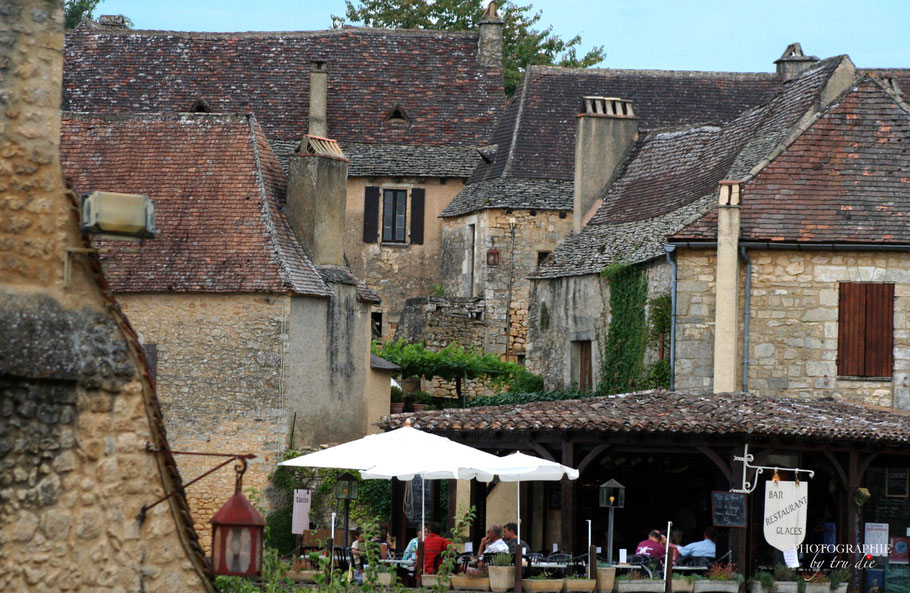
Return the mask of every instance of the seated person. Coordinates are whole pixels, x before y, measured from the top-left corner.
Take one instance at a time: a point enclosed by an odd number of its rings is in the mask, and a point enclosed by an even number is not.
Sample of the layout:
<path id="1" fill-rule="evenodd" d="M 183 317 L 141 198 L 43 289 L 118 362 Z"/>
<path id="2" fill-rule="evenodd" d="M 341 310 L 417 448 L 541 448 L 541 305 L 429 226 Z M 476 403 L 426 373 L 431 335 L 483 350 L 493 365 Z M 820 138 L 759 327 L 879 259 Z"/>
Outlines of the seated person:
<path id="1" fill-rule="evenodd" d="M 492 523 L 485 537 L 481 541 L 477 553 L 477 568 L 469 567 L 465 570 L 467 574 L 475 574 L 483 571 L 484 565 L 484 554 L 509 553 L 509 548 L 507 544 L 503 539 L 503 529 L 501 525 Z"/>
<path id="2" fill-rule="evenodd" d="M 351 555 L 353 560 L 352 571 L 354 581 L 358 584 L 362 584 L 363 580 L 363 573 L 365 557 L 365 541 L 362 529 L 358 528 L 354 532 L 355 536 L 355 540 L 351 546 Z"/>
<path id="3" fill-rule="evenodd" d="M 659 530 L 651 530 L 647 539 L 639 543 L 636 549 L 635 555 L 657 560 L 661 559 L 665 556 L 666 550 L 664 543 L 665 537 L 661 534 Z"/>
<path id="4" fill-rule="evenodd" d="M 427 533 L 424 540 L 424 574 L 434 574 L 436 569 L 437 559 L 443 551 L 453 545 L 451 541 L 439 535 L 441 528 L 439 523 L 433 522 L 427 526 Z"/>
<path id="5" fill-rule="evenodd" d="M 402 560 L 407 562 L 408 561 L 412 562 L 416 560 L 416 554 L 419 540 L 421 533 L 420 527 L 418 528 L 418 532 L 416 536 L 409 542 L 404 551 L 402 556 Z"/>
<path id="6" fill-rule="evenodd" d="M 509 552 L 515 554 L 520 543 L 521 547 L 522 553 L 525 557 L 529 551 L 529 548 L 526 542 L 520 541 L 517 536 L 517 523 L 511 522 L 504 525 L 502 538 L 509 548 Z"/>
<path id="7" fill-rule="evenodd" d="M 716 546 L 714 541 L 715 531 L 712 526 L 707 526 L 704 532 L 704 540 L 698 542 L 694 542 L 678 548 L 679 556 L 679 563 L 683 564 L 698 565 L 698 559 L 709 560 L 714 560 L 716 553 Z"/>
<path id="8" fill-rule="evenodd" d="M 372 538 L 371 542 L 378 544 L 379 548 L 379 560 L 386 560 L 391 559 L 392 556 L 388 542 L 388 526 L 385 522 L 378 525 L 379 529 L 379 533 L 377 537 Z"/>

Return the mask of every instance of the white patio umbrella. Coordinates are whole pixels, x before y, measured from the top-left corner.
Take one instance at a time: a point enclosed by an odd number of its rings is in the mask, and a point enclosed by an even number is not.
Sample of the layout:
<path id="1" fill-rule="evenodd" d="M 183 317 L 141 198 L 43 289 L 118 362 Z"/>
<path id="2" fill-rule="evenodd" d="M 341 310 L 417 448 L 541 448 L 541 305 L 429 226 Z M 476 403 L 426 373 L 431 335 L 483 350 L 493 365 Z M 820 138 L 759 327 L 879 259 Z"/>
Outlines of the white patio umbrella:
<path id="1" fill-rule="evenodd" d="M 556 481 L 565 476 L 572 480 L 579 478 L 579 471 L 570 467 L 554 462 L 519 452 L 515 452 L 504 457 L 497 457 L 497 462 L 492 465 L 482 465 L 466 466 L 459 469 L 459 477 L 464 479 L 475 478 L 483 482 L 490 482 L 494 476 L 505 482 L 536 481 Z M 516 534 L 520 542 L 521 527 L 520 510 L 520 484 L 516 484 L 518 517 L 517 522 L 518 530 Z"/>
<path id="2" fill-rule="evenodd" d="M 500 458 L 493 455 L 443 437 L 419 430 L 407 425 L 401 428 L 383 433 L 372 434 L 356 440 L 281 462 L 282 466 L 332 468 L 358 470 L 363 479 L 390 479 L 394 477 L 404 480 L 409 480 L 418 475 L 423 479 L 459 479 L 459 468 L 471 466 L 487 467 L 496 465 Z M 421 491 L 421 533 L 425 525 L 424 495 Z"/>

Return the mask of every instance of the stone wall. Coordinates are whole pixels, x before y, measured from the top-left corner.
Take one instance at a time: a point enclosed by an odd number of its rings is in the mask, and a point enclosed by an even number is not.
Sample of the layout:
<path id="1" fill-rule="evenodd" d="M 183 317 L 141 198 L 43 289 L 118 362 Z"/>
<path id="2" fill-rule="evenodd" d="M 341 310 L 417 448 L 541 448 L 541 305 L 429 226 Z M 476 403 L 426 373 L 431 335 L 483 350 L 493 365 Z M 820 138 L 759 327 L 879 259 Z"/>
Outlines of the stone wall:
<path id="1" fill-rule="evenodd" d="M 86 249 L 72 209 L 72 196 L 65 193 L 59 162 L 59 116 L 62 76 L 63 2 L 48 0 L 10 0 L 0 5 L 0 140 L 0 325 L 4 329 L 0 347 L 0 589 L 7 591 L 117 590 L 126 591 L 213 591 L 186 509 L 179 474 L 174 472 L 155 394 L 135 335 L 103 283 L 100 268 L 90 256 L 76 255 L 70 284 L 63 286 L 63 260 L 68 248 Z M 138 520 L 142 507 L 175 490 L 179 493 L 151 509 L 143 521 Z"/>
<path id="2" fill-rule="evenodd" d="M 348 182 L 345 228 L 345 253 L 351 270 L 378 294 L 383 302 L 376 310 L 383 313 L 383 336 L 392 335 L 407 298 L 431 294 L 435 285 L 440 282 L 441 250 L 441 220 L 438 216 L 442 210 L 464 186 L 463 179 L 447 178 L 444 183 L 438 178 L 375 178 L 349 177 Z M 417 187 L 425 188 L 424 243 L 419 245 L 363 243 L 363 219 L 365 190 L 366 186 Z M 410 229 L 410 200 L 406 226 Z"/>
<path id="3" fill-rule="evenodd" d="M 488 352 L 505 354 L 507 335 L 510 356 L 520 359 L 525 357 L 528 321 L 529 283 L 527 277 L 537 266 L 539 252 L 552 252 L 558 244 L 571 230 L 572 220 L 567 212 L 540 210 L 514 210 L 488 209 L 467 216 L 443 219 L 443 285 L 447 294 L 462 296 L 483 296 L 486 308 L 484 319 L 486 327 L 483 347 Z M 469 269 L 471 255 L 468 251 L 467 225 L 475 225 L 473 270 Z M 487 262 L 487 252 L 494 247 L 499 251 L 499 266 L 490 266 Z M 509 220 L 515 218 L 515 239 L 513 248 Z M 509 312 L 509 326 L 506 330 L 506 312 L 508 306 Z M 510 275 L 512 280 L 511 301 L 509 291 Z"/>
<path id="4" fill-rule="evenodd" d="M 263 490 L 279 455 L 287 445 L 289 420 L 285 366 L 291 297 L 256 294 L 171 294 L 119 294 L 123 308 L 136 327 L 142 344 L 155 344 L 157 348 L 157 385 L 170 442 L 175 450 L 181 451 L 255 454 L 244 477 L 244 486 Z M 190 487 L 187 495 L 200 536 L 206 550 L 210 549 L 211 538 L 209 520 L 234 492 L 234 466 L 226 466 Z M 218 465 L 216 458 L 178 455 L 177 460 L 182 474 L 189 480 Z"/>
<path id="5" fill-rule="evenodd" d="M 908 408 L 910 403 L 907 384 L 910 379 L 910 255 L 902 253 L 750 250 L 748 254 L 753 264 L 749 346 L 749 390 L 772 395 L 815 396 L 842 396 L 848 400 L 889 407 Z M 894 325 L 894 375 L 891 381 L 856 380 L 837 376 L 838 308 L 838 286 L 839 282 L 875 282 L 895 284 Z M 710 391 L 710 356 L 713 346 L 713 253 L 709 250 L 683 250 L 680 254 L 680 278 L 678 307 L 677 384 L 681 387 Z M 744 303 L 744 279 L 741 265 L 740 278 L 741 316 Z"/>
<path id="6" fill-rule="evenodd" d="M 611 319 L 609 283 L 595 274 L 531 281 L 528 339 L 528 357 L 525 364 L 528 370 L 542 376 L 546 390 L 563 390 L 577 387 L 579 383 L 579 354 L 572 342 L 592 341 L 592 370 L 594 386 L 599 384 L 604 343 Z M 665 262 L 658 260 L 647 265 L 649 300 L 670 291 L 671 269 Z M 649 348 L 645 356 L 645 363 L 658 359 L 655 349 Z"/>

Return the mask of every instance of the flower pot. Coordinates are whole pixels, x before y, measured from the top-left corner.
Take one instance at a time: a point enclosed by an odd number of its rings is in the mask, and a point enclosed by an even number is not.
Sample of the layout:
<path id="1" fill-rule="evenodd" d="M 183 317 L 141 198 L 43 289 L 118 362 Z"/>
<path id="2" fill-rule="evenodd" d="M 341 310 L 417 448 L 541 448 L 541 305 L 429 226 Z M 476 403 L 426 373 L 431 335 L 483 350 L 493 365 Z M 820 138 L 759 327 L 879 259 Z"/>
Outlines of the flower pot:
<path id="1" fill-rule="evenodd" d="M 451 578 L 451 584 L 454 589 L 459 590 L 484 591 L 490 591 L 490 581 L 488 577 L 482 577 L 459 575 L 453 575 Z"/>
<path id="2" fill-rule="evenodd" d="M 735 580 L 720 580 L 703 579 L 694 581 L 693 586 L 693 593 L 738 593 L 740 586 L 740 582 Z"/>
<path id="3" fill-rule="evenodd" d="M 749 583 L 748 589 L 748 593 L 771 593 L 764 588 L 760 582 L 752 581 L 754 582 Z M 674 586 L 674 593 L 676 590 Z"/>
<path id="4" fill-rule="evenodd" d="M 423 411 L 426 407 L 427 404 L 421 403 L 414 403 L 413 406 L 413 410 L 414 412 L 418 412 Z"/>
<path id="5" fill-rule="evenodd" d="M 672 587 L 673 593 L 692 593 L 694 585 L 692 580 L 683 578 L 674 578 L 672 581 Z"/>
<path id="6" fill-rule="evenodd" d="M 805 593 L 831 593 L 830 583 L 806 583 Z"/>
<path id="7" fill-rule="evenodd" d="M 402 413 L 404 406 L 404 402 L 390 402 L 390 413 L 393 414 Z"/>
<path id="8" fill-rule="evenodd" d="M 509 566 L 488 566 L 490 589 L 494 592 L 500 593 L 514 589 L 515 567 Z"/>
<path id="9" fill-rule="evenodd" d="M 564 579 L 563 591 L 566 593 L 591 593 L 595 588 L 597 584 L 597 579 Z"/>
<path id="10" fill-rule="evenodd" d="M 395 574 L 392 572 L 381 572 L 377 574 L 377 579 L 380 586 L 388 587 L 393 585 Z"/>
<path id="11" fill-rule="evenodd" d="M 778 593 L 798 593 L 798 583 L 795 581 L 775 581 L 772 590 Z"/>
<path id="12" fill-rule="evenodd" d="M 528 579 L 522 581 L 523 590 L 532 593 L 560 593 L 563 588 L 563 579 Z"/>
<path id="13" fill-rule="evenodd" d="M 666 584 L 661 580 L 651 579 L 641 579 L 639 580 L 615 580 L 614 593 L 663 593 Z"/>
<path id="14" fill-rule="evenodd" d="M 848 583 L 840 583 L 836 588 L 831 591 L 834 593 L 847 593 Z"/>
<path id="15" fill-rule="evenodd" d="M 315 583 L 315 575 L 321 571 L 313 570 L 300 570 L 296 571 L 288 571 L 286 576 L 296 582 L 309 583 Z"/>
<path id="16" fill-rule="evenodd" d="M 436 588 L 438 580 L 438 575 L 434 574 L 422 574 L 421 577 L 421 586 L 424 588 Z M 450 579 L 448 587 L 450 589 L 452 588 L 452 584 Z"/>
<path id="17" fill-rule="evenodd" d="M 596 570 L 597 589 L 602 593 L 611 593 L 613 589 L 616 571 L 615 567 L 598 567 Z"/>

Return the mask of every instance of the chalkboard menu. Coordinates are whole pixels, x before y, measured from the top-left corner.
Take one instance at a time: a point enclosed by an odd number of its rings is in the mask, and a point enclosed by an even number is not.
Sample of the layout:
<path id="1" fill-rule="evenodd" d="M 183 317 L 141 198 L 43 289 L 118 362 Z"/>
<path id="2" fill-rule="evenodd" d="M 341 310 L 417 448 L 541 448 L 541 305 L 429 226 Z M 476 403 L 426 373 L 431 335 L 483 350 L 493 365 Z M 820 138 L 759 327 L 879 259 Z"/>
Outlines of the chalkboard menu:
<path id="1" fill-rule="evenodd" d="M 904 498 L 908 498 L 908 474 L 906 468 L 886 468 L 886 479 L 885 484 L 887 497 Z"/>
<path id="2" fill-rule="evenodd" d="M 424 512 L 427 522 L 433 517 L 433 492 L 432 483 L 429 481 L 425 483 L 419 475 L 412 478 L 412 503 L 407 509 L 408 526 L 419 526 Z M 423 508 L 421 505 L 421 493 L 424 497 Z"/>
<path id="3" fill-rule="evenodd" d="M 712 514 L 714 526 L 729 527 L 747 527 L 746 499 L 746 494 L 726 491 L 712 491 Z"/>

